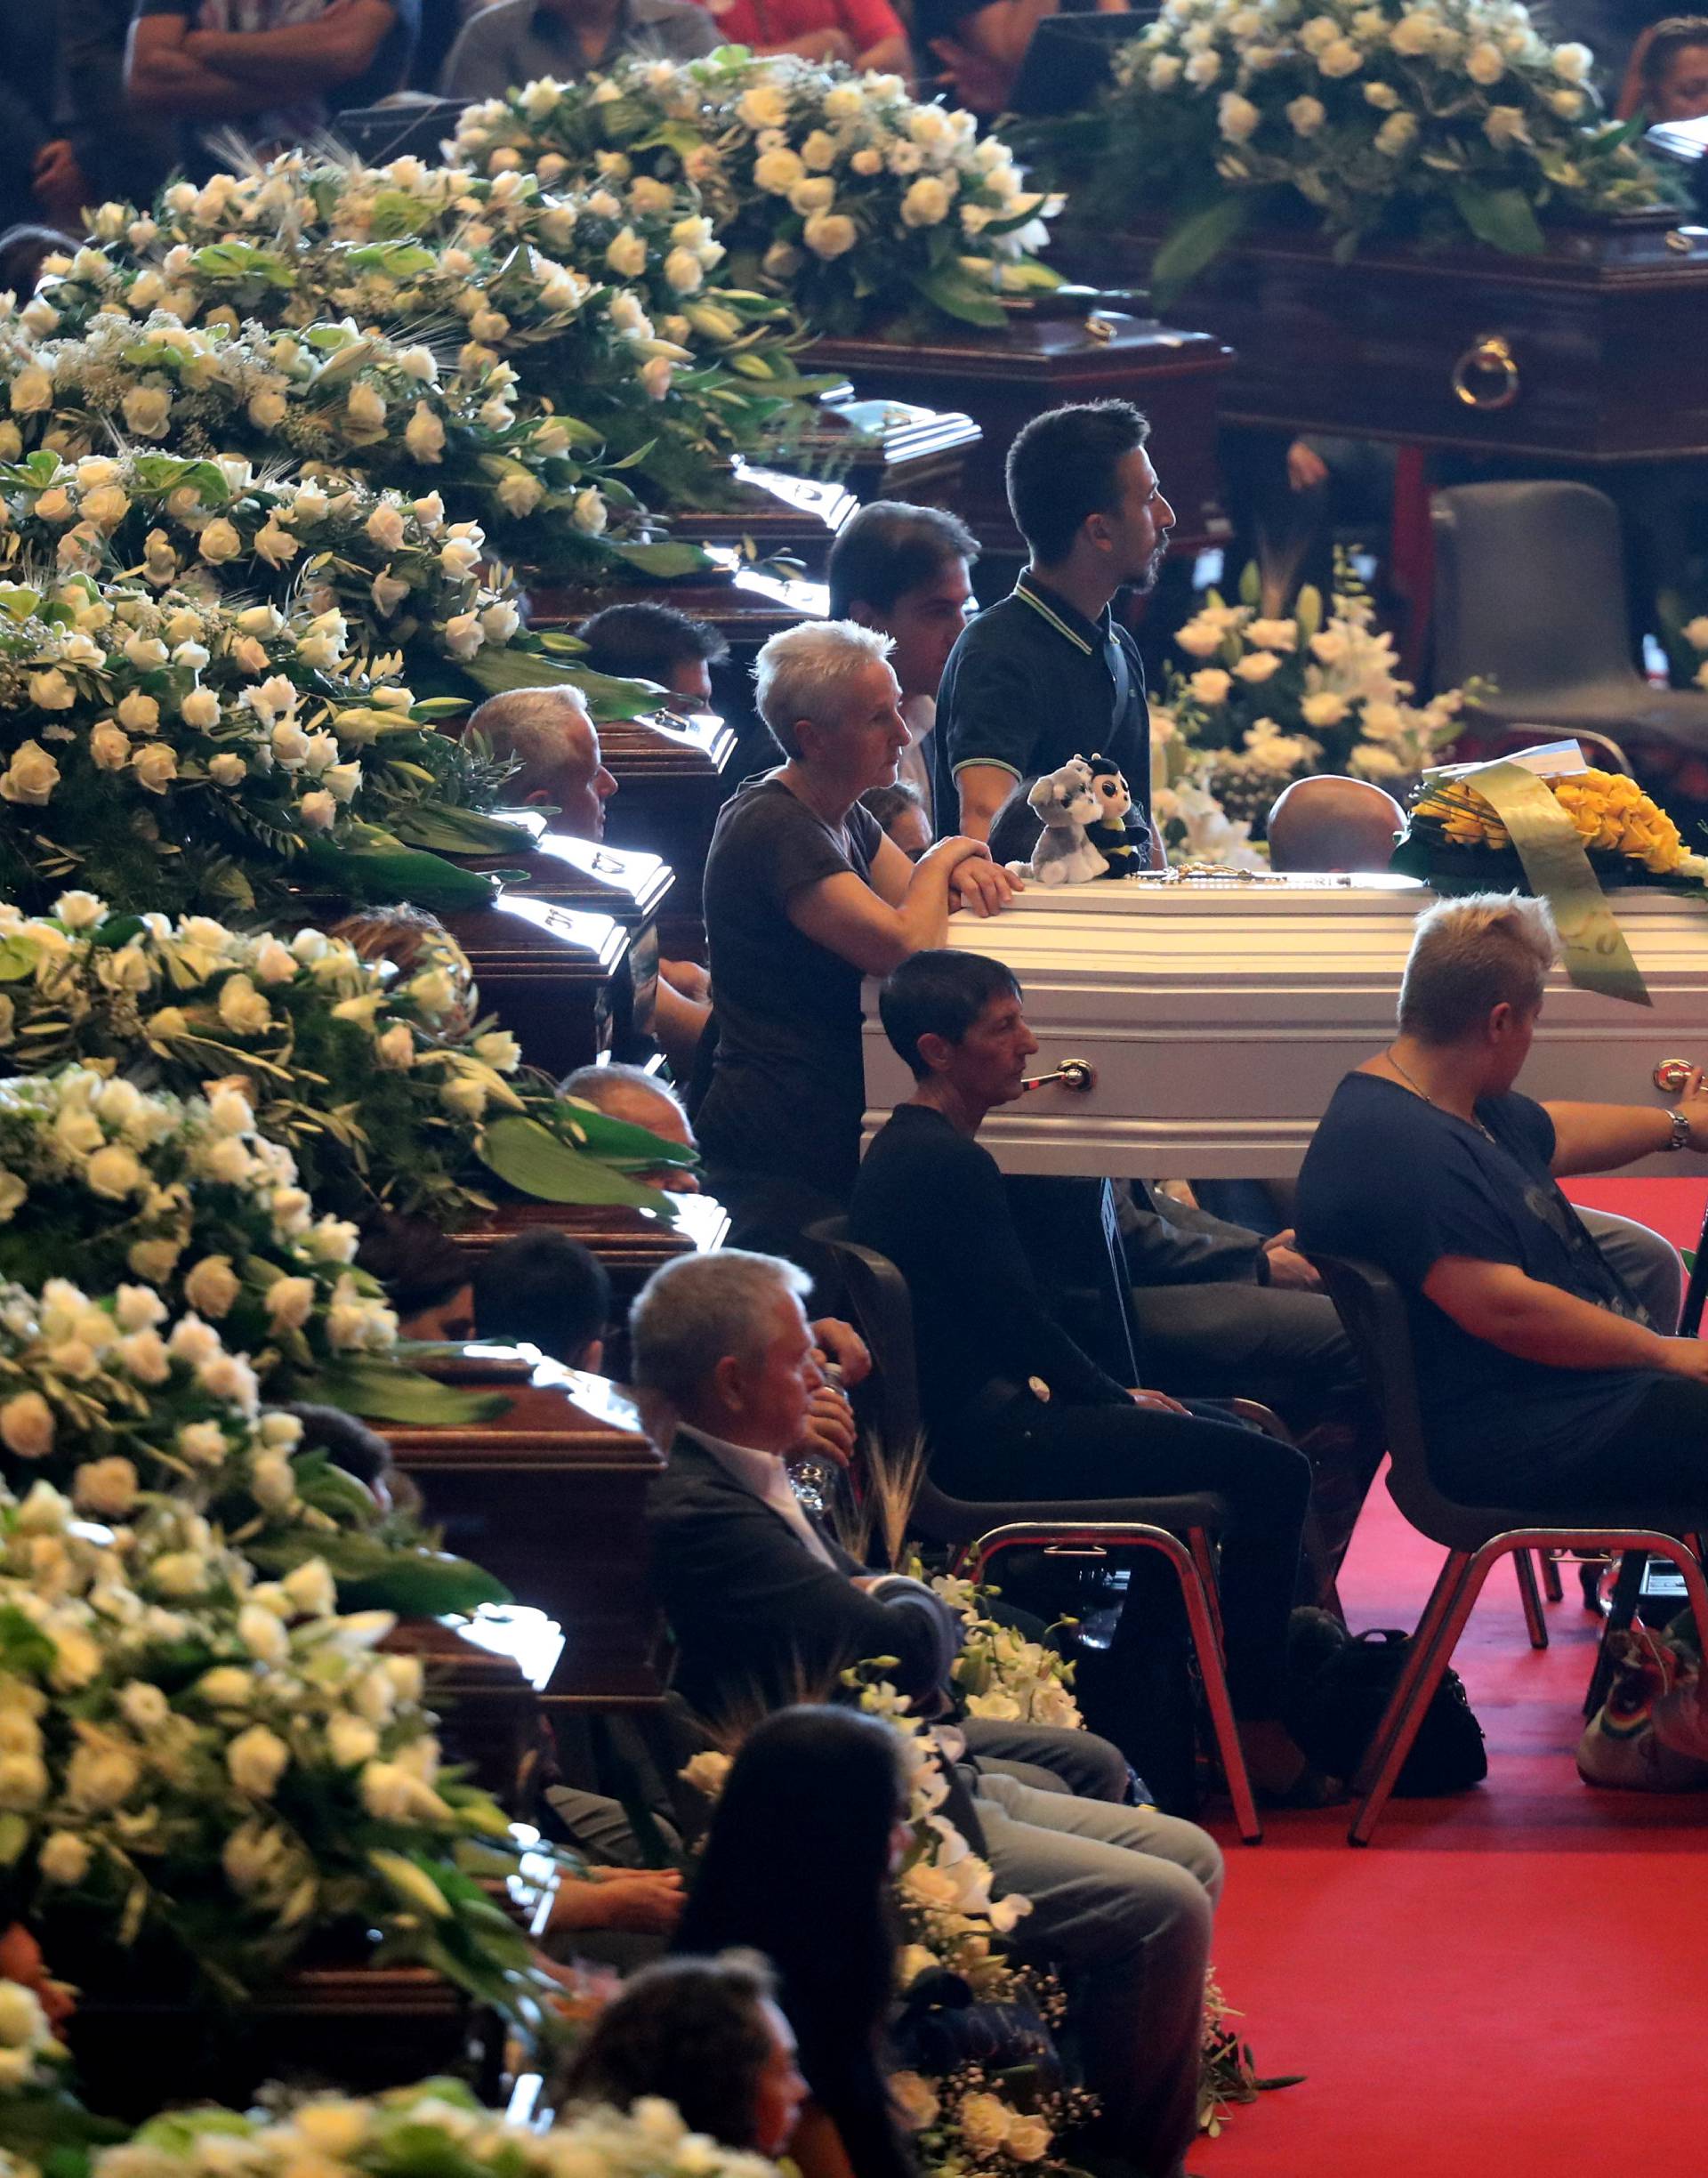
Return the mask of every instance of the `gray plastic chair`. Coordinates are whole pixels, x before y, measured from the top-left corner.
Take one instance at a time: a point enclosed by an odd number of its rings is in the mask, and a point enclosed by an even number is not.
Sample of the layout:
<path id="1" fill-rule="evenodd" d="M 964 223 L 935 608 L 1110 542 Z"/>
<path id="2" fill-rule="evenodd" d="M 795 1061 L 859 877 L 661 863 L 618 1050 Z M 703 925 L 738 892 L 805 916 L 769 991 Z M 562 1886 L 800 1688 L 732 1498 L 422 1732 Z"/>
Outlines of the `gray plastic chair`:
<path id="1" fill-rule="evenodd" d="M 1261 1827 L 1237 1734 L 1226 1679 L 1212 1537 L 1229 1522 L 1226 1500 L 1214 1493 L 1088 1500 L 973 1501 L 951 1496 L 924 1476 L 913 1504 L 909 1525 L 927 1541 L 950 1549 L 952 1570 L 978 1581 L 1000 1553 L 1020 1547 L 1100 1553 L 1142 1547 L 1164 1556 L 1180 1583 L 1215 1744 L 1240 1836 L 1248 1844 L 1261 1842 Z M 896 1472 L 913 1456 L 922 1438 L 911 1298 L 903 1275 L 889 1258 L 847 1239 L 844 1219 L 814 1225 L 808 1237 L 834 1253 L 845 1300 L 874 1357 L 870 1412 L 886 1459 Z"/>
<path id="2" fill-rule="evenodd" d="M 1583 483 L 1561 480 L 1511 480 L 1450 488 L 1435 495 L 1434 682 L 1444 689 L 1479 674 L 1496 683 L 1486 705 L 1467 705 L 1462 722 L 1467 730 L 1491 729 L 1528 740 L 1547 734 L 1585 733 L 1629 771 L 1621 742 L 1663 741 L 1676 748 L 1708 751 L 1708 692 L 1651 689 L 1633 665 L 1618 509 L 1606 495 Z"/>
<path id="3" fill-rule="evenodd" d="M 1354 1784 L 1364 1793 L 1348 1835 L 1350 1844 L 1367 1844 L 1491 1566 L 1503 1555 L 1551 1549 L 1651 1552 L 1670 1560 L 1681 1573 L 1704 1653 L 1708 1653 L 1708 1586 L 1692 1542 L 1702 1507 L 1585 1504 L 1570 1515 L 1555 1508 L 1465 1506 L 1444 1496 L 1430 1476 L 1409 1321 L 1402 1293 L 1384 1271 L 1369 1263 L 1308 1251 L 1333 1298 L 1383 1409 L 1390 1457 L 1388 1488 L 1403 1516 L 1425 1537 L 1447 1548 L 1448 1555 L 1421 1618 L 1402 1672 Z"/>

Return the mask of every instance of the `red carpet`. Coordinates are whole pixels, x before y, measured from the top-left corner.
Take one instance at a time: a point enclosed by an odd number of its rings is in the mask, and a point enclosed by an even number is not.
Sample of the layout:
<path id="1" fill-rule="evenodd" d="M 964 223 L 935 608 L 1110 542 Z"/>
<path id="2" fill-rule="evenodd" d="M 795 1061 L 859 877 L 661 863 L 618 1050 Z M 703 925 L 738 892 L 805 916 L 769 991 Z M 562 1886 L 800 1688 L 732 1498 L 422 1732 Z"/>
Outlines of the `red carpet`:
<path id="1" fill-rule="evenodd" d="M 1192 2167 L 1213 2178 L 1555 2178 L 1563 2171 L 1693 2173 L 1708 2161 L 1708 2098 L 1702 1850 L 1708 1835 L 1708 1798 L 1594 1792 L 1578 1780 L 1572 1761 L 1596 1636 L 1568 1566 L 1564 1602 L 1548 1607 L 1551 1650 L 1529 1650 L 1511 1570 L 1498 1569 L 1468 1627 L 1456 1659 L 1489 1742 L 1490 1777 L 1480 1788 L 1439 1802 L 1393 1801 L 1367 1850 L 1345 1845 L 1346 1811 L 1269 1817 L 1263 1845 L 1243 1848 L 1221 1827 L 1229 1872 L 1215 1956 L 1225 1994 L 1241 2011 L 1261 2071 L 1308 2074 L 1306 2082 L 1235 2111 L 1226 2133 L 1194 2151 Z M 1442 1555 L 1404 1527 L 1379 1482 L 1357 1535 L 1341 1586 L 1352 1626 L 1414 1624 Z M 1650 1222 L 1682 1246 L 1696 1244 L 1708 1181 L 1584 1184 L 1574 1196 Z"/>

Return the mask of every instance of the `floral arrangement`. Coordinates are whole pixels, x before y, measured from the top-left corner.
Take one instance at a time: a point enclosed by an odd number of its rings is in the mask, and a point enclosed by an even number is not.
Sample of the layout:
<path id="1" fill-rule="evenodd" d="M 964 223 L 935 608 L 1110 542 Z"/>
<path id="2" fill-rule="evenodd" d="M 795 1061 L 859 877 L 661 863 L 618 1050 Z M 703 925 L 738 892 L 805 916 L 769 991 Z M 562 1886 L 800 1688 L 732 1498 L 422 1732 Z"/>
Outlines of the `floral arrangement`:
<path id="1" fill-rule="evenodd" d="M 214 1320 L 228 1320 L 249 1351 L 271 1343 L 278 1357 L 308 1370 L 331 1354 L 387 1351 L 396 1341 L 397 1320 L 374 1282 L 350 1269 L 359 1237 L 353 1223 L 315 1214 L 288 1151 L 259 1135 L 248 1101 L 235 1087 L 183 1100 L 79 1066 L 50 1074 L 0 1079 L 0 1277 L 36 1286 L 56 1267 L 105 1291 L 124 1276 L 140 1279 Z"/>
<path id="2" fill-rule="evenodd" d="M 687 2130 L 673 2107 L 657 2099 L 640 2100 L 626 2114 L 604 2107 L 587 2108 L 544 2132 L 511 2123 L 481 2107 L 462 2082 L 437 2078 L 369 2099 L 327 2095 L 307 2098 L 278 2112 L 239 2116 L 227 2109 L 178 2111 L 154 2119 L 125 2145 L 108 2150 L 95 2160 L 93 2178 L 227 2178 L 235 2166 L 254 2178 L 300 2178 L 310 2169 L 325 2178 L 418 2178 L 428 2166 L 440 2178 L 767 2178 L 777 2167 L 758 2154 L 735 2150 Z"/>
<path id="3" fill-rule="evenodd" d="M 1071 1691 L 1076 1666 L 1059 1651 L 992 1618 L 984 1607 L 986 1598 L 999 1593 L 957 1577 L 936 1576 L 930 1586 L 961 1616 L 964 1630 L 961 1650 L 953 1670 L 954 1682 L 969 1714 L 977 1717 L 1032 1722 L 1066 1729 L 1079 1729 L 1084 1721 Z"/>
<path id="4" fill-rule="evenodd" d="M 635 716 L 658 701 L 650 689 L 577 671 L 573 660 L 583 647 L 565 633 L 526 631 L 519 595 L 506 571 L 493 565 L 479 523 L 448 520 L 441 494 L 378 490 L 359 477 L 290 476 L 238 455 L 200 459 L 121 446 L 115 453 L 66 459 L 47 449 L 0 467 L 0 567 L 13 576 L 49 564 L 107 583 L 140 580 L 156 593 L 178 588 L 205 604 L 237 592 L 246 609 L 262 600 L 318 621 L 328 612 L 342 616 L 353 651 L 403 654 L 412 677 L 437 694 L 561 678 L 580 686 L 597 718 Z"/>
<path id="5" fill-rule="evenodd" d="M 1439 246 L 1477 241 L 1513 254 L 1541 251 L 1544 220 L 1597 218 L 1650 205 L 1663 193 L 1659 174 L 1634 143 L 1640 124 L 1614 125 L 1601 119 L 1586 45 L 1550 44 L 1518 0 L 1167 0 L 1161 15 L 1123 55 L 1099 133 L 1095 201 L 1155 204 L 1180 216 L 1153 268 L 1164 294 L 1175 293 L 1245 226 L 1262 218 L 1311 222 L 1346 254 L 1373 233 Z"/>
<path id="6" fill-rule="evenodd" d="M 68 2053 L 55 2034 L 36 1990 L 16 1980 L 0 1980 L 0 2095 L 12 2097 L 25 2091 L 50 2086 L 55 2083 Z"/>
<path id="7" fill-rule="evenodd" d="M 1570 820 L 1599 873 L 1640 883 L 1647 876 L 1679 876 L 1698 883 L 1708 872 L 1708 859 L 1686 854 L 1677 825 L 1631 778 L 1591 768 L 1543 780 Z M 1448 778 L 1428 781 L 1412 805 L 1406 842 L 1414 845 L 1497 853 L 1512 852 L 1511 835 L 1495 811 L 1468 779 Z"/>
<path id="8" fill-rule="evenodd" d="M 18 1285 L 0 1285 L 0 1472 L 19 1487 L 39 1478 L 64 1489 L 80 1517 L 118 1521 L 164 1498 L 218 1521 L 222 1532 L 240 1538 L 249 1561 L 281 1575 L 316 1557 L 334 1574 L 345 1600 L 431 1615 L 507 1600 L 501 1585 L 472 1566 L 430 1549 L 411 1521 L 384 1509 L 375 1493 L 318 1451 L 303 1450 L 303 1424 L 295 1415 L 262 1408 L 258 1370 L 251 1356 L 229 1346 L 215 1325 L 188 1312 L 174 1321 L 157 1291 L 144 1284 L 123 1284 L 98 1303 L 64 1277 L 51 1277 L 37 1295 Z"/>
<path id="9" fill-rule="evenodd" d="M 280 330 L 254 319 L 190 326 L 163 306 L 139 319 L 97 310 L 80 335 L 36 335 L 16 311 L 0 322 L 0 366 L 22 450 L 40 446 L 74 458 L 106 450 L 114 435 L 195 456 L 247 452 L 356 468 L 375 482 L 416 491 L 427 480 L 447 492 L 458 516 L 482 520 L 501 551 L 520 544 L 562 571 L 595 577 L 646 548 L 607 531 L 615 510 L 631 531 L 640 520 L 633 492 L 603 459 L 595 433 L 539 403 L 515 404 L 519 375 L 508 362 L 466 355 L 449 371 L 426 343 L 405 343 L 346 318 Z"/>
<path id="10" fill-rule="evenodd" d="M 0 892 L 22 906 L 45 904 L 68 881 L 166 907 L 221 906 L 250 910 L 291 871 L 331 881 L 336 891 L 483 906 L 491 896 L 487 881 L 407 846 L 410 834 L 436 841 L 441 812 L 491 795 L 476 754 L 433 730 L 439 706 L 399 685 L 396 658 L 353 654 L 350 625 L 341 613 L 200 597 L 187 590 L 58 574 L 0 587 Z M 495 839 L 513 837 L 512 827 L 491 827 Z"/>
<path id="11" fill-rule="evenodd" d="M 407 158 L 381 170 L 293 152 L 245 173 L 170 185 L 149 212 L 108 204 L 94 215 L 93 239 L 72 258 L 52 257 L 22 320 L 38 336 L 82 335 L 97 310 L 140 318 L 160 308 L 200 328 L 236 330 L 244 320 L 308 333 L 342 321 L 395 335 L 426 382 L 407 425 L 407 449 L 421 462 L 446 462 L 447 418 L 434 407 L 431 390 L 477 396 L 477 418 L 520 434 L 521 448 L 563 438 L 592 464 L 588 491 L 568 512 L 584 536 L 603 535 L 595 515 L 634 509 L 634 496 L 614 472 L 632 470 L 655 505 L 709 504 L 734 453 L 760 451 L 810 389 L 787 359 L 792 320 L 781 302 L 749 293 L 707 314 L 682 307 L 705 286 L 725 251 L 691 206 L 638 228 L 615 205 L 548 195 L 534 175 L 476 176 Z M 513 503 L 528 492 L 513 469 L 499 477 Z M 665 338 L 651 321 L 667 305 L 677 338 Z M 563 389 L 574 386 L 575 414 L 562 410 Z"/>
<path id="12" fill-rule="evenodd" d="M 667 1218 L 670 1205 L 627 1175 L 668 1165 L 693 1165 L 694 1154 L 590 1108 L 556 1096 L 544 1078 L 522 1069 L 514 1037 L 474 1020 L 478 999 L 464 956 L 448 938 L 422 933 L 422 962 L 407 978 L 388 962 L 365 960 L 348 942 L 300 930 L 287 941 L 269 932 L 242 934 L 207 916 L 121 916 L 89 893 L 65 894 L 50 917 L 28 918 L 0 906 L 0 1051 L 16 1066 L 58 1068 L 74 1060 L 104 1073 L 139 1068 L 181 1100 L 205 1091 L 214 1108 L 251 1113 L 251 1125 L 286 1163 L 294 1160 L 304 1190 L 346 1234 L 380 1207 L 463 1225 L 494 1206 L 485 1190 L 494 1178 L 552 1200 L 623 1202 Z M 226 1089 L 240 1090 L 236 1105 L 220 1102 Z"/>
<path id="13" fill-rule="evenodd" d="M 151 1503 L 124 1526 L 97 1529 L 76 1523 L 70 1501 L 38 1480 L 23 1501 L 0 1499 L 0 1840 L 12 1909 L 42 1931 L 50 1958 L 62 1935 L 125 1953 L 147 1938 L 152 1956 L 228 2001 L 283 1972 L 310 1945 L 339 1935 L 363 1956 L 378 1932 L 381 1958 L 423 1964 L 512 2016 L 530 2015 L 537 1992 L 526 1938 L 489 1901 L 479 1876 L 502 1878 L 516 1868 L 506 1819 L 487 1797 L 442 1771 L 417 1658 L 374 1653 L 393 1622 L 384 1611 L 341 1617 L 326 1564 L 308 1560 L 278 1582 L 256 1580 L 249 1563 L 186 1506 Z"/>
<path id="14" fill-rule="evenodd" d="M 729 46 L 686 64 L 624 60 L 610 73 L 567 85 L 545 78 L 465 110 L 454 149 L 475 173 L 495 176 L 531 170 L 560 183 L 626 192 L 626 206 L 662 204 L 654 188 L 688 186 L 729 249 L 736 277 L 789 295 L 813 332 L 847 335 L 893 319 L 947 317 L 979 324 L 1002 323 L 1001 294 L 1056 283 L 1032 254 L 1044 245 L 1058 201 L 1027 190 L 1005 144 L 979 136 L 972 115 L 914 101 L 900 78 Z"/>
<path id="15" fill-rule="evenodd" d="M 1374 602 L 1342 555 L 1327 607 L 1314 585 L 1303 588 L 1291 614 L 1263 612 L 1256 567 L 1246 569 L 1238 602 L 1229 604 L 1214 590 L 1174 641 L 1197 665 L 1192 672 L 1172 668 L 1152 717 L 1154 738 L 1165 752 L 1166 778 L 1180 805 L 1162 813 L 1180 822 L 1173 843 L 1190 843 L 1193 822 L 1207 832 L 1215 809 L 1228 826 L 1242 822 L 1247 829 L 1223 845 L 1242 848 L 1283 787 L 1293 778 L 1319 771 L 1348 773 L 1404 790 L 1454 735 L 1459 712 L 1478 688 L 1445 691 L 1422 706 L 1413 703 L 1414 686 L 1400 677 L 1390 636 L 1374 626 Z M 1193 791 L 1209 797 L 1213 810 L 1194 810 Z"/>

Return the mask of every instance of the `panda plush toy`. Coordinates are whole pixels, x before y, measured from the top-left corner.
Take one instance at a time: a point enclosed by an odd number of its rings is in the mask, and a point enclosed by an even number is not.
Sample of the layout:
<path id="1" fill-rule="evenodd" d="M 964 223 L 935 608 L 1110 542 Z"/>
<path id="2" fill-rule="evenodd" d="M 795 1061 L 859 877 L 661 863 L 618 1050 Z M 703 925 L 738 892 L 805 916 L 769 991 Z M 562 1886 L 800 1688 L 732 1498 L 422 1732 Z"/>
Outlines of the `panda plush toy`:
<path id="1" fill-rule="evenodd" d="M 1097 753 L 1089 759 L 1090 791 L 1097 804 L 1097 818 L 1086 827 L 1086 838 L 1103 858 L 1107 867 L 1100 875 L 1107 879 L 1129 876 L 1148 866 L 1148 833 L 1132 813 L 1133 803 L 1127 782 L 1116 764 Z"/>

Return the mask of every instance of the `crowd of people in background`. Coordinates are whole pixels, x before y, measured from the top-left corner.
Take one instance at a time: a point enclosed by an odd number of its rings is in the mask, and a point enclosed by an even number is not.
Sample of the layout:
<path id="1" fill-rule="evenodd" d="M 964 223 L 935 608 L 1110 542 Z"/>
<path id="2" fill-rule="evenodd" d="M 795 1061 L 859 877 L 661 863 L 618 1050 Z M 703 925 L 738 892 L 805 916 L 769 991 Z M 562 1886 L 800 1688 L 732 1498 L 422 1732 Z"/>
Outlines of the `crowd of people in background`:
<path id="1" fill-rule="evenodd" d="M 218 164 L 210 144 L 234 133 L 257 149 L 304 141 L 347 112 L 409 92 L 472 101 L 543 76 L 573 78 L 632 52 L 687 60 L 729 43 L 893 73 L 986 116 L 1008 109 L 1037 23 L 1077 0 L 61 0 L 44 9 L 9 1 L 0 12 L 8 66 L 0 100 L 0 231 L 28 222 L 77 235 L 84 211 L 111 198 L 145 203 L 173 171 L 204 175 Z M 1708 115 L 1708 16 L 1658 12 L 1651 0 L 1589 0 L 1552 10 L 1555 29 L 1590 44 L 1610 104 L 1659 122 Z M 1303 441 L 1292 466 L 1298 489 L 1321 485 L 1330 464 Z M 1098 12 L 1130 12 L 1123 0 L 1093 0 Z"/>

